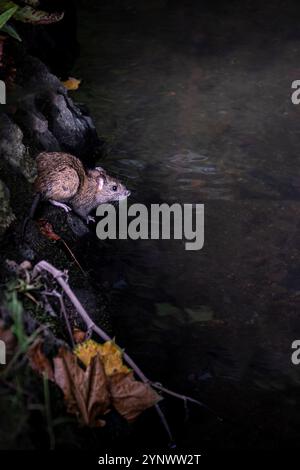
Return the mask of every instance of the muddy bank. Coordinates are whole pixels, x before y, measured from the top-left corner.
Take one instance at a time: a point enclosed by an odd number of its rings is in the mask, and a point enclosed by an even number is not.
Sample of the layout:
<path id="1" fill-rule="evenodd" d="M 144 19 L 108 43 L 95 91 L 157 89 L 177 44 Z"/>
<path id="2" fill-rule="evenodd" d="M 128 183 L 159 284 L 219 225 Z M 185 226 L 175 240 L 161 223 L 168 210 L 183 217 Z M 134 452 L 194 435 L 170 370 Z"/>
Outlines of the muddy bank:
<path id="1" fill-rule="evenodd" d="M 31 334 L 42 325 L 50 325 L 50 337 L 46 333 L 46 347 L 53 355 L 61 340 L 71 344 L 67 326 L 62 317 L 62 309 L 56 316 L 51 308 L 42 308 L 33 296 L 18 298 L 12 296 L 20 281 L 17 266 L 27 259 L 33 266 L 45 259 L 59 269 L 68 273 L 68 280 L 76 296 L 93 320 L 108 333 L 112 334 L 109 293 L 102 283 L 92 277 L 88 263 L 84 256 L 86 240 L 92 229 L 75 214 L 65 212 L 47 203 L 40 203 L 34 218 L 27 225 L 25 236 L 22 238 L 22 227 L 33 200 L 33 184 L 36 174 L 35 157 L 42 151 L 59 151 L 71 153 L 81 159 L 86 167 L 92 167 L 103 151 L 103 141 L 98 135 L 92 118 L 85 106 L 74 101 L 60 79 L 67 78 L 77 52 L 75 11 L 73 2 L 69 2 L 64 23 L 50 28 L 24 25 L 18 29 L 23 39 L 22 45 L 10 40 L 4 51 L 11 59 L 15 70 L 12 87 L 8 87 L 7 104 L 0 109 L 0 309 L 1 328 L 16 325 L 16 315 L 21 312 L 21 322 L 27 335 Z M 16 375 L 21 392 L 12 406 L 10 388 L 6 389 L 2 382 L 0 406 L 1 422 L 1 439 L 0 448 L 13 449 L 49 448 L 52 444 L 46 429 L 43 414 L 30 411 L 26 394 L 31 393 L 30 402 L 44 403 L 43 381 L 29 373 L 27 364 L 24 371 L 20 367 Z M 60 393 L 49 383 L 53 414 L 68 421 L 64 426 L 55 431 L 57 447 L 91 448 L 98 445 L 98 440 L 109 447 L 114 433 L 125 429 L 113 415 L 104 432 L 98 431 L 96 444 L 95 432 L 88 429 L 78 429 L 78 423 L 69 421 Z M 71 328 L 86 329 L 84 324 L 70 301 L 65 303 Z M 14 376 L 8 386 L 14 388 Z M 62 41 L 65 47 L 59 47 Z"/>

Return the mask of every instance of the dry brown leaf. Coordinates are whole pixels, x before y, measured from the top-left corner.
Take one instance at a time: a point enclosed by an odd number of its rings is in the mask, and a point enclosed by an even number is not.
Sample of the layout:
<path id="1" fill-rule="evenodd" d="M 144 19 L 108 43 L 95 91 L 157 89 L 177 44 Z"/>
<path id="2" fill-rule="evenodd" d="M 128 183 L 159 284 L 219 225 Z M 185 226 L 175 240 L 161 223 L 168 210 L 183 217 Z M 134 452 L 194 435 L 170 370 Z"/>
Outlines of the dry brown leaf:
<path id="1" fill-rule="evenodd" d="M 108 341 L 101 345 L 92 340 L 88 340 L 78 345 L 75 349 L 75 353 L 84 365 L 88 366 L 96 354 L 100 357 L 103 363 L 105 372 L 109 380 L 109 385 L 112 403 L 114 407 L 123 417 L 129 421 L 133 421 L 136 417 L 146 409 L 151 407 L 157 403 L 161 398 L 151 387 L 139 381 L 135 380 L 133 374 L 129 368 L 123 364 L 122 356 L 123 356 L 122 350 L 116 345 L 114 341 Z"/>
<path id="2" fill-rule="evenodd" d="M 37 339 L 28 350 L 27 355 L 29 359 L 29 362 L 33 370 L 34 370 L 42 375 L 45 375 L 49 380 L 54 381 L 54 375 L 53 368 L 51 363 L 45 355 L 42 350 L 43 341 L 41 339 Z"/>
<path id="3" fill-rule="evenodd" d="M 53 227 L 49 222 L 43 219 L 39 219 L 38 222 L 40 233 L 50 240 L 57 241 L 61 239 L 61 237 L 54 232 Z"/>
<path id="4" fill-rule="evenodd" d="M 161 398 L 151 387 L 134 379 L 133 373 L 126 374 L 122 373 L 111 376 L 109 381 L 110 387 L 110 391 L 112 398 L 112 403 L 115 409 L 129 422 L 133 421 L 145 410 L 155 405 Z"/>
<path id="5" fill-rule="evenodd" d="M 65 348 L 61 348 L 58 355 L 54 359 L 54 372 L 49 360 L 45 356 L 41 349 L 43 342 L 39 338 L 29 350 L 28 355 L 32 368 L 42 374 L 47 374 L 48 378 L 52 380 L 60 387 L 64 394 L 64 398 L 68 412 L 75 414 L 81 423 L 87 426 L 94 427 L 104 426 L 105 422 L 102 418 L 112 407 L 129 422 L 133 421 L 146 409 L 156 404 L 162 398 L 148 385 L 136 380 L 132 372 L 122 363 L 122 351 L 112 340 L 101 345 L 90 339 L 75 347 L 75 354 Z M 86 369 L 81 368 L 76 357 L 85 365 Z"/>
<path id="6" fill-rule="evenodd" d="M 77 328 L 74 328 L 73 333 L 73 337 L 76 344 L 85 342 L 86 337 L 86 332 L 83 331 Z"/>
<path id="7" fill-rule="evenodd" d="M 83 274 L 86 274 L 82 268 L 79 262 L 70 248 L 66 242 L 57 234 L 54 231 L 52 224 L 47 221 L 43 219 L 39 219 L 41 220 L 38 220 L 39 229 L 41 234 L 50 240 L 55 241 L 60 241 L 64 246 L 67 250 Z"/>
<path id="8" fill-rule="evenodd" d="M 73 414 L 77 415 L 79 420 L 85 425 L 95 427 L 104 426 L 106 422 L 98 418 L 109 411 L 110 403 L 110 399 L 105 372 L 99 355 L 94 356 L 89 365 L 85 371 L 79 366 L 75 355 L 66 349 L 61 348 L 59 355 L 54 359 L 55 377 L 55 381 L 63 392 L 68 411 Z"/>

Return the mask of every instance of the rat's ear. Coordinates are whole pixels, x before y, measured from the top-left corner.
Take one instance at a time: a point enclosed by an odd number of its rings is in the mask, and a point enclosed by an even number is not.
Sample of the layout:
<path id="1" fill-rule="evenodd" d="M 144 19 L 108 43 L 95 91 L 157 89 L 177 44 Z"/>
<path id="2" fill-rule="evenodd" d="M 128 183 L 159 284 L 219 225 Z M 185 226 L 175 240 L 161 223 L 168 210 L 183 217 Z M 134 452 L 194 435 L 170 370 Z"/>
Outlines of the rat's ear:
<path id="1" fill-rule="evenodd" d="M 96 167 L 92 169 L 88 169 L 87 172 L 89 176 L 97 178 L 100 175 L 104 177 L 106 176 L 106 171 L 101 167 Z M 1 0 L 0 1 L 1 3 Z"/>
<path id="2" fill-rule="evenodd" d="M 101 191 L 103 188 L 104 184 L 104 180 L 103 176 L 99 176 L 97 179 L 98 186 L 97 187 L 98 191 Z"/>

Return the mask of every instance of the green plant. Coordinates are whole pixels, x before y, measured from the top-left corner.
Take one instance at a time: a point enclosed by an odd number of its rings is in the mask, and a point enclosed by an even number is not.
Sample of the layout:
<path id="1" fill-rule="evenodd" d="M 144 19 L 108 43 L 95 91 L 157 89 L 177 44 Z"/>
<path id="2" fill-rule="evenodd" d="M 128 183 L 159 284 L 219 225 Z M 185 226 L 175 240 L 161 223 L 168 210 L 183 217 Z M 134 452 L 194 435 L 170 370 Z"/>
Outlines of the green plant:
<path id="1" fill-rule="evenodd" d="M 16 5 L 10 8 L 9 8 L 0 15 L 0 31 L 1 31 L 11 36 L 20 41 L 21 39 L 20 37 L 14 28 L 7 23 L 16 12 L 18 8 L 18 6 Z"/>
<path id="2" fill-rule="evenodd" d="M 23 311 L 24 311 L 22 302 L 18 299 L 18 291 L 20 291 L 20 284 L 18 280 L 8 285 L 5 295 L 5 306 L 10 314 L 12 321 L 11 331 L 16 338 L 18 346 L 12 358 L 7 366 L 1 376 L 6 378 L 18 361 L 27 351 L 30 346 L 38 336 L 47 326 L 41 326 L 29 336 L 27 334 L 24 327 Z M 21 279 L 21 285 L 25 285 L 25 284 Z"/>
<path id="3" fill-rule="evenodd" d="M 11 19 L 25 23 L 38 24 L 50 24 L 59 21 L 63 18 L 64 14 L 63 12 L 57 12 L 51 13 L 40 10 L 35 8 L 30 5 L 39 6 L 39 0 L 28 0 L 24 3 L 31 3 L 25 6 L 21 6 L 11 1 L 0 0 L 0 32 L 7 34 L 20 41 L 21 39 L 15 28 L 8 23 Z"/>

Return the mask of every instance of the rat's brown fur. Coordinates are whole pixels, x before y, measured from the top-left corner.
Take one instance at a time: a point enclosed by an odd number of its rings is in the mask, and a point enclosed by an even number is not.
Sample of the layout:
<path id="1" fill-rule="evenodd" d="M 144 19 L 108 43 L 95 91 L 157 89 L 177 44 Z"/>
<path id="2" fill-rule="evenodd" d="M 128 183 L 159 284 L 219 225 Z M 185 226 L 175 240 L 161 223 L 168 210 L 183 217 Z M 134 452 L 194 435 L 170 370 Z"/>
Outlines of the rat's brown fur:
<path id="1" fill-rule="evenodd" d="M 36 193 L 40 193 L 45 200 L 53 200 L 64 203 L 71 201 L 77 193 L 86 183 L 87 176 L 83 166 L 80 160 L 70 154 L 55 152 L 44 152 L 39 154 L 36 160 L 37 164 L 37 170 L 38 174 L 34 185 Z"/>
<path id="2" fill-rule="evenodd" d="M 59 203 L 70 206 L 78 214 L 86 219 L 91 211 L 101 204 L 120 200 L 129 196 L 130 192 L 115 178 L 109 176 L 106 171 L 99 167 L 92 170 L 85 170 L 80 160 L 72 155 L 60 152 L 43 152 L 37 158 L 37 165 L 38 175 L 35 184 L 35 191 L 41 195 L 43 199 L 55 203 Z"/>
<path id="3" fill-rule="evenodd" d="M 69 154 L 61 152 L 43 152 L 37 156 L 37 170 L 38 174 L 34 185 L 36 194 L 29 215 L 25 220 L 23 224 L 22 239 L 24 239 L 27 224 L 29 220 L 33 218 L 40 199 L 49 200 L 52 204 L 61 206 L 67 211 L 71 210 L 70 207 L 79 215 L 88 221 L 92 219 L 88 214 L 94 209 L 101 204 L 121 200 L 126 198 L 130 195 L 130 191 L 115 178 L 109 176 L 103 168 L 97 167 L 94 169 L 86 171 L 79 159 Z"/>

